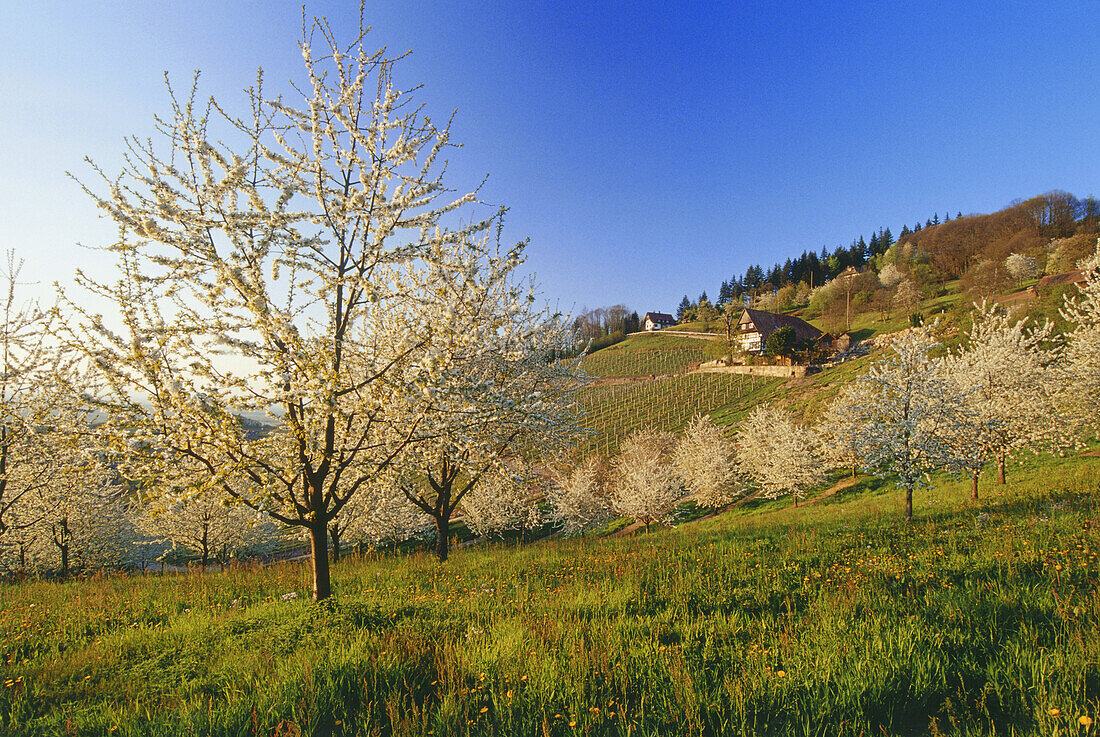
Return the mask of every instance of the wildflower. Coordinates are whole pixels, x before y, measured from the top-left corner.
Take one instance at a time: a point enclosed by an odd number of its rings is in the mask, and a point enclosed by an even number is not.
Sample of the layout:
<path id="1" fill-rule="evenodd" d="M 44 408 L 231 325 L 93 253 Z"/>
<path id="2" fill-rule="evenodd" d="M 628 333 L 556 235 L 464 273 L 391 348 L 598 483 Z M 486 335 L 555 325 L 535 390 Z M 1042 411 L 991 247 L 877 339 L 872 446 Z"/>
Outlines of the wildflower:
<path id="1" fill-rule="evenodd" d="M 776 674 L 779 678 L 785 678 L 787 674 L 786 673 L 786 672 L 782 670 L 778 670 Z"/>
<path id="2" fill-rule="evenodd" d="M 1048 711 L 1048 715 L 1054 717 L 1060 716 L 1061 712 L 1059 708 L 1049 708 Z"/>
<path id="3" fill-rule="evenodd" d="M 281 597 L 283 601 L 292 601 L 298 598 L 297 592 L 292 591 L 282 595 Z"/>
<path id="4" fill-rule="evenodd" d="M 1093 719 L 1087 715 L 1083 715 L 1078 718 L 1078 723 L 1087 730 L 1089 730 L 1093 723 Z"/>

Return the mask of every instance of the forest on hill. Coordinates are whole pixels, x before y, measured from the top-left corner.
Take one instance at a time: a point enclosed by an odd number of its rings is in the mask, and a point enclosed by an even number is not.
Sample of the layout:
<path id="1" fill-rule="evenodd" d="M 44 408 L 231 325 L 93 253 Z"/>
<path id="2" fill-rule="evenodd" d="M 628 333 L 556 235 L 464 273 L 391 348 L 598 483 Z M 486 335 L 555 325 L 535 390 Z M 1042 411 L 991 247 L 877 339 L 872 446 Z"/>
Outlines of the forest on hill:
<path id="1" fill-rule="evenodd" d="M 694 300 L 685 294 L 674 313 L 679 322 L 716 321 L 726 305 L 749 306 L 776 312 L 804 309 L 806 317 L 821 318 L 825 330 L 842 331 L 850 327 L 839 309 L 846 296 L 858 312 L 876 311 L 884 317 L 893 311 L 909 312 L 915 310 L 923 298 L 942 292 L 946 283 L 959 280 L 961 289 L 974 299 L 989 298 L 1027 279 L 1070 272 L 1095 250 L 1100 227 L 1100 203 L 1094 195 L 1080 198 L 1066 191 L 1054 191 L 1017 201 L 992 214 L 938 215 L 902 227 L 896 236 L 890 227 L 878 227 L 867 240 L 863 234 L 832 250 L 824 246 L 820 252 L 808 250 L 767 267 L 756 263 L 722 283 L 713 299 L 704 287 Z M 590 350 L 597 350 L 643 328 L 637 309 L 620 304 L 584 310 L 573 319 L 580 340 L 591 342 Z M 849 277 L 838 290 L 837 278 L 843 274 Z"/>

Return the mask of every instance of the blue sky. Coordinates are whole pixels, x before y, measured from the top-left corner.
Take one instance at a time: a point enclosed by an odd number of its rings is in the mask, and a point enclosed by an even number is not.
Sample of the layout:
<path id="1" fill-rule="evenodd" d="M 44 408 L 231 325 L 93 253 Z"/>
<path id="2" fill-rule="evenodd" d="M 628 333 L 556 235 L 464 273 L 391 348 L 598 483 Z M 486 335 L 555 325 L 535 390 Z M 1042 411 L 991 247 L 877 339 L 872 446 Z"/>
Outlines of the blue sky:
<path id="1" fill-rule="evenodd" d="M 457 112 L 451 133 L 464 147 L 451 156 L 450 183 L 465 190 L 489 175 L 482 197 L 510 208 L 505 237 L 512 241 L 530 238 L 527 268 L 535 273 L 545 297 L 569 311 L 621 302 L 640 311 L 673 311 L 683 294 L 716 293 L 721 282 L 756 262 L 767 266 L 809 249 L 833 248 L 885 225 L 894 229 L 944 212 L 987 212 L 1052 189 L 1099 195 L 1100 105 L 1095 79 L 1100 66 L 1100 14 L 1095 3 L 877 3 L 793 2 L 685 3 L 683 9 L 663 2 L 507 3 L 376 0 L 366 5 L 372 45 L 413 52 L 396 70 L 397 85 L 424 84 L 420 98 L 436 119 Z M 6 37 L 0 45 L 0 199 L 0 246 L 26 259 L 24 277 L 41 285 L 69 281 L 76 266 L 110 276 L 110 262 L 76 244 L 108 244 L 115 232 L 64 172 L 86 175 L 85 154 L 114 173 L 127 134 L 150 135 L 153 115 L 168 110 L 163 74 L 186 86 L 194 69 L 202 70 L 201 90 L 233 108 L 261 65 L 270 85 L 301 78 L 300 4 L 251 0 L 224 2 L 2 0 L 0 18 Z M 308 6 L 349 36 L 357 23 L 358 3 L 333 0 Z"/>

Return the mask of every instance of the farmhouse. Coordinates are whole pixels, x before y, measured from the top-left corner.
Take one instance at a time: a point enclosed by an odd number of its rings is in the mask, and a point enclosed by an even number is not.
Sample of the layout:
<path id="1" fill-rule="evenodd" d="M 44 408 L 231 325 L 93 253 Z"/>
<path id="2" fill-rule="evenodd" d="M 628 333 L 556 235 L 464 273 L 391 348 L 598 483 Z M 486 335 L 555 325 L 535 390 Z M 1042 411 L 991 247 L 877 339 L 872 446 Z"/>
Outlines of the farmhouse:
<path id="1" fill-rule="evenodd" d="M 769 335 L 778 328 L 789 327 L 794 328 L 796 344 L 806 341 L 816 342 L 825 337 L 825 333 L 801 319 L 796 317 L 750 309 L 745 309 L 738 322 L 738 339 L 743 350 L 747 352 L 761 352 Z"/>
<path id="2" fill-rule="evenodd" d="M 676 320 L 670 315 L 664 313 L 654 312 L 647 312 L 644 321 L 644 327 L 646 331 L 651 331 L 669 327 L 675 324 Z"/>

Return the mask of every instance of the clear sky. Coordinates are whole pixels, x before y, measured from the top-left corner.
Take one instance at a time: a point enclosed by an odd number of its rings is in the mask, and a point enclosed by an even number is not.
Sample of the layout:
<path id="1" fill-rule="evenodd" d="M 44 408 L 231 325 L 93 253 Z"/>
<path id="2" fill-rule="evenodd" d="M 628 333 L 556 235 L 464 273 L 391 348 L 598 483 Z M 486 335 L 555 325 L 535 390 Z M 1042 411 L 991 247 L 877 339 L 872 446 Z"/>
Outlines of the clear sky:
<path id="1" fill-rule="evenodd" d="M 887 225 L 894 231 L 935 214 L 985 212 L 1052 189 L 1099 195 L 1100 153 L 1100 6 L 1096 1 L 1023 3 L 659 2 L 522 2 L 374 0 L 366 4 L 371 44 L 413 53 L 395 72 L 399 88 L 423 83 L 420 99 L 439 120 L 457 110 L 452 133 L 465 146 L 451 157 L 450 183 L 465 190 L 489 175 L 482 197 L 510 208 L 505 236 L 512 241 L 530 238 L 527 267 L 535 273 L 545 296 L 567 311 L 622 302 L 640 311 L 674 311 L 682 295 L 717 294 L 719 285 L 755 262 L 767 266 L 810 249 L 833 248 Z M 181 86 L 202 69 L 201 90 L 233 109 L 261 65 L 270 84 L 301 78 L 301 4 L 271 0 L 110 0 L 0 0 L 0 245 L 25 259 L 24 277 L 43 285 L 68 281 L 77 266 L 110 275 L 104 256 L 76 246 L 109 244 L 115 231 L 64 172 L 87 175 L 86 154 L 114 174 L 126 134 L 150 135 L 154 114 L 168 111 L 163 72 Z M 308 4 L 350 37 L 357 23 L 358 2 L 331 0 Z"/>

